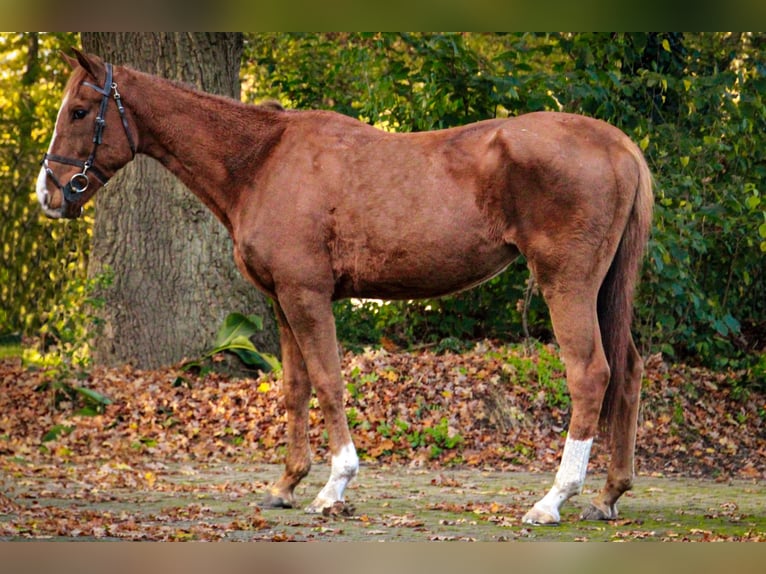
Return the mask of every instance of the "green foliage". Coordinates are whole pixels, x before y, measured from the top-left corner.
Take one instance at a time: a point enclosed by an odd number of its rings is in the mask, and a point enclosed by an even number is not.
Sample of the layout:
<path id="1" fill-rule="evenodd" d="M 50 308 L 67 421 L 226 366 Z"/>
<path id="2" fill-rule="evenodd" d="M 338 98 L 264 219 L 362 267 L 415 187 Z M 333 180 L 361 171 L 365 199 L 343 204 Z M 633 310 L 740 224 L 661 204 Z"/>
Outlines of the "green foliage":
<path id="1" fill-rule="evenodd" d="M 765 145 L 766 35 L 741 33 L 411 34 L 345 34 L 262 35 L 249 38 L 247 67 L 258 80 L 248 91 L 251 101 L 265 94 L 280 97 L 288 105 L 332 108 L 388 130 L 413 131 L 445 127 L 536 110 L 563 110 L 601 118 L 623 129 L 643 148 L 656 179 L 655 226 L 638 296 L 636 330 L 643 353 L 660 350 L 671 356 L 722 367 L 742 365 L 742 355 L 761 348 L 766 327 L 766 265 Z M 384 337 L 403 345 L 437 342 L 447 337 L 507 337 L 521 331 L 521 305 L 528 271 L 519 264 L 478 289 L 436 301 L 400 302 L 384 305 L 374 302 L 336 303 L 340 338 L 358 345 L 377 343 Z M 530 330 L 536 336 L 550 336 L 547 313 L 539 297 L 534 297 L 529 308 Z"/>
<path id="2" fill-rule="evenodd" d="M 185 369 L 194 368 L 202 368 L 204 362 L 221 353 L 230 353 L 236 356 L 246 367 L 266 372 L 280 369 L 281 365 L 277 358 L 269 354 L 258 351 L 251 338 L 263 329 L 263 321 L 261 317 L 256 315 L 244 315 L 240 313 L 230 313 L 225 319 L 218 331 L 214 343 L 214 347 L 205 353 L 200 360 L 187 362 L 184 366 Z"/>
<path id="3" fill-rule="evenodd" d="M 508 347 L 508 353 L 504 356 L 505 362 L 504 372 L 511 386 L 524 386 L 536 391 L 542 390 L 545 395 L 545 401 L 549 407 L 554 408 L 566 409 L 571 405 L 571 400 L 566 383 L 565 367 L 558 353 L 553 348 L 532 339 L 528 344 Z"/>
<path id="4" fill-rule="evenodd" d="M 442 417 L 438 423 L 433 427 L 424 429 L 423 433 L 430 438 L 430 457 L 434 459 L 438 458 L 443 451 L 453 449 L 460 445 L 465 440 L 459 433 L 452 431 L 449 427 L 449 422 L 447 417 Z"/>
<path id="5" fill-rule="evenodd" d="M 74 410 L 73 414 L 79 416 L 95 416 L 103 413 L 106 406 L 112 404 L 112 399 L 92 389 L 82 386 L 60 377 L 56 377 L 42 383 L 34 389 L 39 392 L 49 392 L 51 396 L 51 404 L 54 409 L 60 409 L 65 404 L 75 407 L 81 405 L 78 409 Z M 58 431 L 46 440 L 52 440 L 58 437 Z M 46 442 L 45 437 L 42 442 Z"/>
<path id="6" fill-rule="evenodd" d="M 15 334 L 0 335 L 0 360 L 19 357 L 22 355 L 22 338 L 19 334 L 13 333 Z"/>
<path id="7" fill-rule="evenodd" d="M 61 436 L 70 434 L 76 427 L 71 425 L 57 424 L 44 434 L 41 440 L 42 443 L 49 442 L 57 439 Z"/>
<path id="8" fill-rule="evenodd" d="M 446 450 L 456 449 L 464 440 L 463 436 L 449 427 L 449 420 L 446 416 L 439 419 L 437 423 L 430 427 L 426 427 L 421 430 L 417 429 L 412 429 L 410 423 L 401 419 L 397 419 L 391 424 L 384 422 L 380 423 L 376 428 L 377 433 L 383 438 L 390 439 L 395 444 L 405 443 L 411 448 L 428 447 L 429 457 L 436 460 Z"/>
<path id="9" fill-rule="evenodd" d="M 338 325 L 338 337 L 352 350 L 378 344 L 384 337 L 402 347 L 417 344 L 435 345 L 438 350 L 459 350 L 461 346 L 455 340 L 468 341 L 488 337 L 507 338 L 521 332 L 522 318 L 527 276 L 526 267 L 514 266 L 502 274 L 478 288 L 449 297 L 438 299 L 399 301 L 385 303 L 375 300 L 343 300 L 335 303 L 334 310 Z M 540 296 L 534 296 L 526 312 L 530 334 L 539 338 L 551 338 L 548 309 Z"/>
<path id="10" fill-rule="evenodd" d="M 751 362 L 747 370 L 743 382 L 734 390 L 740 390 L 746 388 L 751 388 L 754 390 L 762 392 L 766 391 L 766 353 L 762 353 L 751 358 Z M 762 418 L 766 418 L 766 414 L 762 414 Z"/>
<path id="11" fill-rule="evenodd" d="M 0 196 L 0 311 L 0 334 L 12 332 L 33 333 L 42 323 L 45 312 L 65 288 L 67 282 L 85 278 L 92 212 L 86 208 L 85 219 L 65 225 L 53 225 L 43 217 L 35 196 L 35 181 L 40 169 L 39 162 L 49 143 L 64 86 L 70 72 L 57 53 L 76 43 L 77 35 L 70 33 L 2 33 L 0 37 L 0 110 L 0 185 L 4 191 Z"/>
<path id="12" fill-rule="evenodd" d="M 90 279 L 75 279 L 66 284 L 64 289 L 55 303 L 51 303 L 49 311 L 43 315 L 43 322 L 38 332 L 40 337 L 35 340 L 35 346 L 25 349 L 23 356 L 25 362 L 31 366 L 44 367 L 61 378 L 84 377 L 91 362 L 90 349 L 90 341 L 100 334 L 103 327 L 103 321 L 98 315 L 98 310 L 103 308 L 104 300 L 99 294 L 113 282 L 113 272 L 107 268 L 102 274 Z"/>
<path id="13" fill-rule="evenodd" d="M 103 322 L 98 316 L 98 310 L 103 307 L 104 301 L 98 293 L 110 285 L 114 275 L 108 270 L 93 279 L 74 280 L 66 285 L 60 299 L 46 314 L 35 346 L 23 350 L 22 357 L 26 366 L 33 369 L 44 368 L 44 381 L 36 387 L 37 392 L 50 392 L 52 408 L 59 409 L 64 404 L 81 407 L 73 412 L 77 415 L 91 416 L 103 413 L 104 407 L 112 403 L 109 398 L 86 386 L 91 361 L 90 352 L 90 341 L 101 333 Z M 54 440 L 60 433 L 61 429 L 51 434 L 47 440 Z"/>

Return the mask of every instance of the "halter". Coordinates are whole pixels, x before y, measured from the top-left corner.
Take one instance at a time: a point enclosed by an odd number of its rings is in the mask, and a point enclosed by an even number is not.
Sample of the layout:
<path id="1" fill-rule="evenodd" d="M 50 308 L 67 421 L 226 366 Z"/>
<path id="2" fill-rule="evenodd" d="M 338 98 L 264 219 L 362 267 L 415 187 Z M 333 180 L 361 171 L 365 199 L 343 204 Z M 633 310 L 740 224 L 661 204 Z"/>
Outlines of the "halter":
<path id="1" fill-rule="evenodd" d="M 106 124 L 105 116 L 110 96 L 112 91 L 133 157 L 136 153 L 136 147 L 128 125 L 124 107 L 116 83 L 112 81 L 113 75 L 113 69 L 111 63 L 105 63 L 106 77 L 103 88 L 89 82 L 82 82 L 86 86 L 92 88 L 102 95 L 102 98 L 98 115 L 95 121 L 95 127 L 93 139 L 94 146 L 87 160 L 83 161 L 53 154 L 45 153 L 41 163 L 47 174 L 63 193 L 62 213 L 67 213 L 66 206 L 78 201 L 79 197 L 90 185 L 89 171 L 103 185 L 107 185 L 109 178 L 94 165 L 97 150 L 102 141 L 103 131 Z M 81 168 L 81 172 L 72 176 L 66 185 L 62 185 L 48 165 L 48 160 Z"/>

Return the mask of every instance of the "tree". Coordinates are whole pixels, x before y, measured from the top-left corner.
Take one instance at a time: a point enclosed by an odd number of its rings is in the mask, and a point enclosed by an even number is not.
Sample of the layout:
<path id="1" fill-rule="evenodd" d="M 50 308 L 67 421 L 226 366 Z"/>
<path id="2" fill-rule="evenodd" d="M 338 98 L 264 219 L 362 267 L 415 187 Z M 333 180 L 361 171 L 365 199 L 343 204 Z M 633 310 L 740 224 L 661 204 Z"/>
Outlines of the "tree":
<path id="1" fill-rule="evenodd" d="M 130 363 L 144 369 L 177 362 L 185 357 L 198 357 L 212 345 L 216 331 L 230 311 L 264 317 L 264 329 L 255 347 L 273 353 L 276 349 L 276 333 L 270 306 L 262 295 L 240 275 L 233 262 L 231 242 L 226 230 L 198 199 L 158 163 L 146 156 L 136 156 L 96 198 L 95 219 L 88 274 L 95 276 L 110 268 L 114 271 L 114 283 L 104 291 L 105 304 L 103 333 L 94 344 L 94 360 L 106 364 Z M 111 62 L 195 85 L 202 90 L 239 98 L 239 72 L 242 50 L 242 35 L 233 33 L 82 33 L 83 48 Z"/>

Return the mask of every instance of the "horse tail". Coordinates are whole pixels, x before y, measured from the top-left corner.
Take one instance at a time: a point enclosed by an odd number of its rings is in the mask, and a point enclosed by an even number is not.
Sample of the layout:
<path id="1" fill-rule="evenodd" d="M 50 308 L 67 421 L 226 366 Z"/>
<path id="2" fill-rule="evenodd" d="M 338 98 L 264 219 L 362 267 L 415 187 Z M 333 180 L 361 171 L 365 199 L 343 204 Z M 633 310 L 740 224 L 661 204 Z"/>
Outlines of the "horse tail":
<path id="1" fill-rule="evenodd" d="M 638 179 L 631 211 L 614 258 L 598 293 L 597 311 L 603 346 L 610 369 L 610 379 L 602 405 L 600 420 L 601 427 L 608 433 L 610 429 L 611 414 L 615 409 L 622 396 L 619 386 L 625 383 L 628 372 L 628 354 L 631 341 L 631 325 L 633 317 L 633 301 L 640 268 L 650 231 L 653 205 L 652 178 L 649 168 L 641 152 L 631 141 L 627 147 L 638 167 Z"/>

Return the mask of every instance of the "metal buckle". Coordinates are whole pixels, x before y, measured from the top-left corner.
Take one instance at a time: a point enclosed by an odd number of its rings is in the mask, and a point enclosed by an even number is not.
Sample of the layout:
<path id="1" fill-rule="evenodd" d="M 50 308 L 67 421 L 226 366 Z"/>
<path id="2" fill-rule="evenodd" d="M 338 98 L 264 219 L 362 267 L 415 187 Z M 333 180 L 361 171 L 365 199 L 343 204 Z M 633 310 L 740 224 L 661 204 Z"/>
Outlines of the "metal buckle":
<path id="1" fill-rule="evenodd" d="M 89 184 L 89 178 L 87 174 L 83 171 L 82 173 L 79 173 L 72 176 L 69 182 L 72 190 L 73 191 L 78 194 L 82 193 L 88 188 Z"/>

